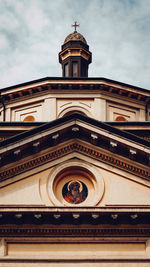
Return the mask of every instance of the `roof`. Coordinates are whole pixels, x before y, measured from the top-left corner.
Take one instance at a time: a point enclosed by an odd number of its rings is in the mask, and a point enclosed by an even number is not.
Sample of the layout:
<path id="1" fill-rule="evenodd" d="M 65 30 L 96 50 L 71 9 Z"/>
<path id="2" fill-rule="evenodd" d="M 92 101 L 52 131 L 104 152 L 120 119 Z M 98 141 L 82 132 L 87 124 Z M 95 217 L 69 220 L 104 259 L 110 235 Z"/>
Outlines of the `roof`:
<path id="1" fill-rule="evenodd" d="M 116 98 L 117 96 L 120 100 L 120 97 L 123 97 L 131 101 L 131 102 L 136 101 L 140 102 L 146 106 L 150 103 L 150 91 L 146 89 L 141 88 L 126 84 L 111 80 L 104 78 L 65 78 L 61 77 L 57 78 L 51 77 L 45 77 L 47 78 L 40 79 L 17 85 L 1 89 L 0 91 L 1 97 L 1 101 L 4 103 L 15 101 L 15 102 L 30 97 L 37 97 L 38 95 L 51 93 L 55 94 L 66 93 L 78 94 L 79 90 L 84 93 L 91 94 L 97 94 L 101 93 L 105 95 L 108 94 Z"/>
<path id="2" fill-rule="evenodd" d="M 150 126 L 150 121 L 107 121 L 106 123 L 113 126 Z"/>
<path id="3" fill-rule="evenodd" d="M 8 126 L 10 127 L 13 126 L 11 127 L 16 126 L 28 126 L 26 127 L 31 126 L 39 126 L 47 122 L 37 122 L 23 121 L 11 121 L 13 122 L 7 121 L 2 121 L 4 122 L 0 122 L 0 127 L 3 126 L 3 127 Z"/>
<path id="4" fill-rule="evenodd" d="M 74 32 L 68 35 L 65 39 L 64 44 L 70 41 L 81 41 L 86 44 L 87 44 L 86 40 L 83 36 L 83 35 L 76 31 L 74 31 Z"/>
<path id="5" fill-rule="evenodd" d="M 70 84 L 73 81 L 80 81 L 81 85 L 82 83 L 82 81 L 95 82 L 102 82 L 102 81 L 118 85 L 132 88 L 142 92 L 146 92 L 150 94 L 150 89 L 147 89 L 139 87 L 132 85 L 117 81 L 109 79 L 102 77 L 93 77 L 83 78 L 60 77 L 43 77 L 45 78 L 38 79 L 15 85 L 3 88 L 0 89 L 0 92 L 12 90 L 11 89 L 19 88 L 25 86 L 27 86 L 31 84 L 34 84 L 47 81 L 54 81 L 58 83 L 64 81 L 64 82 L 68 81 Z"/>
<path id="6" fill-rule="evenodd" d="M 0 143 L 0 147 L 4 147 L 5 146 L 13 143 L 17 141 L 19 142 L 19 141 L 23 139 L 31 136 L 34 135 L 39 132 L 42 132 L 55 126 L 57 126 L 63 123 L 67 122 L 71 120 L 80 120 L 84 122 L 88 123 L 99 128 L 107 131 L 116 135 L 121 136 L 143 145 L 150 147 L 150 142 L 138 137 L 137 136 L 123 131 L 116 128 L 115 128 L 107 123 L 101 122 L 92 118 L 82 115 L 78 113 L 74 113 L 72 114 L 59 119 L 49 122 L 48 122 L 23 133 L 19 134 L 1 142 Z"/>

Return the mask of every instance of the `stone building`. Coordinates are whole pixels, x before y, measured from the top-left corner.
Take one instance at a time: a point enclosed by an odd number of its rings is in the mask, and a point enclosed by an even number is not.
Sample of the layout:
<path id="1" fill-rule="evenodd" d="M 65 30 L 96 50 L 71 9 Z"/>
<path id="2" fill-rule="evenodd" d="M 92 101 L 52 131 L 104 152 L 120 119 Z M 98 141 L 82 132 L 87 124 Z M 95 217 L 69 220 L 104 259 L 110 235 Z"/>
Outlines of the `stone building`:
<path id="1" fill-rule="evenodd" d="M 104 78 L 88 78 L 88 67 L 92 60 L 92 56 L 85 38 L 75 30 L 73 33 L 67 36 L 59 54 L 59 61 L 62 67 L 62 77 L 49 77 L 1 89 L 0 124 L 0 238 L 0 266 L 77 266 L 123 266 L 137 266 L 146 267 L 150 266 L 150 144 L 150 91 Z"/>

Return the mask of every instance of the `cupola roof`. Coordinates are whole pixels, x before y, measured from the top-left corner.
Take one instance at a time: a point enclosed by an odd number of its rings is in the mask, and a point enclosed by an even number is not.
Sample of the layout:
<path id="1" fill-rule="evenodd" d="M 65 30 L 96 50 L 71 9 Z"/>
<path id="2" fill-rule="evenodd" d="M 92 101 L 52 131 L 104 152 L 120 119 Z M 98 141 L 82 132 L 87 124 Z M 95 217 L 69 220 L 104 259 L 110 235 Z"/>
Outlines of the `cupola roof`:
<path id="1" fill-rule="evenodd" d="M 87 44 L 86 40 L 83 36 L 83 35 L 76 31 L 74 31 L 74 32 L 68 35 L 65 39 L 64 44 L 65 44 L 70 41 L 81 41 L 86 44 Z"/>

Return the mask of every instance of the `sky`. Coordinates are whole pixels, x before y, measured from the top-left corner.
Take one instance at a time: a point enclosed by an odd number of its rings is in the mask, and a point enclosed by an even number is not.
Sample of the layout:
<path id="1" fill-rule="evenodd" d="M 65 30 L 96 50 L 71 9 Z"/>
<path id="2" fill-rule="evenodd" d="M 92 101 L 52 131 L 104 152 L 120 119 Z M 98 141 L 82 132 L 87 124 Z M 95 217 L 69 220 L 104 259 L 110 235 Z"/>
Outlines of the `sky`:
<path id="1" fill-rule="evenodd" d="M 6 87 L 38 79 L 46 77 L 61 77 L 62 73 L 61 66 L 58 61 L 58 54 L 67 35 L 73 32 L 72 24 L 76 21 L 81 25 L 77 30 L 85 37 L 92 53 L 92 62 L 89 67 L 89 77 L 102 77 L 144 88 L 150 89 L 150 0 L 0 0 L 0 88 Z"/>

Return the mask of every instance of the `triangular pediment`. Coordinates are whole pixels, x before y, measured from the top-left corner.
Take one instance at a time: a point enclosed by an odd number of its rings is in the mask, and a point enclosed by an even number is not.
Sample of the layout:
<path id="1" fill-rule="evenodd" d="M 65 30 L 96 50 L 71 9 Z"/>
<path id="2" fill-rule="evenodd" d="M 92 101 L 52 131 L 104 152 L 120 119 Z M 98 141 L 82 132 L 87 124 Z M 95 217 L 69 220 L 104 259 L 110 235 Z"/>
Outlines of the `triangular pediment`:
<path id="1" fill-rule="evenodd" d="M 69 116 L 43 125 L 19 135 L 1 142 L 1 166 L 0 170 L 1 180 L 0 184 L 1 188 L 1 195 L 0 200 L 2 205 L 44 205 L 48 206 L 59 205 L 61 201 L 56 202 L 49 198 L 50 192 L 47 191 L 50 174 L 54 172 L 56 176 L 64 169 L 69 168 L 77 168 L 89 171 L 91 167 L 90 173 L 97 171 L 94 177 L 98 177 L 96 183 L 101 183 L 100 188 L 103 188 L 103 192 L 96 192 L 97 196 L 101 194 L 101 198 L 92 205 L 141 205 L 145 203 L 149 205 L 150 198 L 149 193 L 149 169 L 148 165 L 149 147 L 149 142 L 120 130 L 116 129 L 111 126 L 83 116 L 78 114 L 73 114 Z M 59 170 L 57 174 L 55 168 Z M 142 154 L 142 163 L 140 158 Z M 5 169 L 2 165 L 5 164 Z"/>
<path id="2" fill-rule="evenodd" d="M 150 178 L 149 169 L 149 150 L 150 144 L 149 142 L 138 137 L 115 128 L 109 125 L 81 115 L 76 113 L 40 126 L 8 139 L 0 143 L 1 147 L 1 157 L 0 180 L 2 184 L 5 181 L 11 181 L 15 177 L 21 174 L 40 167 L 46 164 L 62 158 L 67 155 L 75 152 L 98 162 L 102 162 L 108 165 L 137 176 L 147 180 Z"/>

